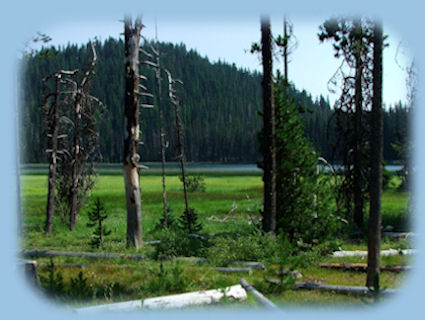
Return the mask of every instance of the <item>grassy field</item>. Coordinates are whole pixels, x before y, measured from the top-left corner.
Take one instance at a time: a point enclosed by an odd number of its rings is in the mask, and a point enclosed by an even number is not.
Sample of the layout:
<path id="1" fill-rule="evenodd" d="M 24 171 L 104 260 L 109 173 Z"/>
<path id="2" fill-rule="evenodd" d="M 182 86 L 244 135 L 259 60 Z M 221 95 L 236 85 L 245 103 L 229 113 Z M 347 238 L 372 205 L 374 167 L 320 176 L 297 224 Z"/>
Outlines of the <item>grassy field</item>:
<path id="1" fill-rule="evenodd" d="M 218 273 L 212 263 L 198 264 L 186 259 L 177 258 L 163 263 L 150 259 L 141 262 L 123 259 L 92 261 L 80 258 L 54 258 L 55 274 L 62 276 L 65 286 L 75 286 L 81 290 L 83 283 L 88 288 L 86 294 L 68 293 L 67 298 L 58 297 L 74 304 L 88 304 L 137 299 L 173 293 L 220 288 L 238 283 L 240 275 Z M 203 233 L 218 236 L 231 234 L 235 237 L 248 237 L 254 233 L 253 222 L 259 222 L 262 197 L 262 179 L 258 172 L 204 172 L 206 191 L 189 193 L 190 206 L 196 209 L 203 225 Z M 88 246 L 93 230 L 87 227 L 89 204 L 81 210 L 75 232 L 69 232 L 66 223 L 57 215 L 54 219 L 53 232 L 48 235 L 43 233 L 47 193 L 47 176 L 43 170 L 32 168 L 21 176 L 23 211 L 23 227 L 22 248 L 29 249 L 72 251 L 95 251 Z M 108 212 L 105 224 L 113 232 L 106 239 L 104 252 L 151 253 L 155 250 L 153 246 L 147 245 L 138 250 L 125 248 L 126 222 L 125 198 L 123 178 L 115 168 L 102 169 L 91 196 L 102 200 Z M 363 300 L 359 297 L 313 291 L 287 290 L 282 292 L 263 281 L 273 276 L 273 265 L 265 271 L 254 270 L 252 274 L 244 276 L 272 300 L 281 305 L 328 305 L 363 304 Z M 143 228 L 143 238 L 148 241 L 156 238 L 155 228 L 162 214 L 162 200 L 161 177 L 157 171 L 141 176 Z M 365 285 L 365 273 L 323 269 L 316 265 L 320 262 L 366 262 L 361 258 L 336 259 L 325 256 L 298 269 L 305 278 L 300 281 L 312 281 L 330 284 L 351 285 Z M 382 205 L 383 225 L 392 225 L 406 230 L 408 218 L 408 194 L 396 191 L 397 178 L 393 177 L 391 189 L 384 192 Z M 183 212 L 184 204 L 181 183 L 175 171 L 167 179 L 167 200 L 173 214 L 178 216 Z M 382 287 L 395 288 L 400 286 L 406 274 L 383 272 L 381 277 Z M 340 238 L 339 245 L 344 249 L 367 249 L 365 240 L 350 241 Z M 409 264 L 409 256 L 382 258 L 382 265 Z M 408 247 L 407 241 L 394 241 L 383 239 L 382 247 L 394 249 Z M 38 259 L 40 277 L 47 277 L 50 260 L 46 258 Z M 244 305 L 254 306 L 255 302 L 251 297 Z M 83 278 L 77 279 L 81 271 Z"/>

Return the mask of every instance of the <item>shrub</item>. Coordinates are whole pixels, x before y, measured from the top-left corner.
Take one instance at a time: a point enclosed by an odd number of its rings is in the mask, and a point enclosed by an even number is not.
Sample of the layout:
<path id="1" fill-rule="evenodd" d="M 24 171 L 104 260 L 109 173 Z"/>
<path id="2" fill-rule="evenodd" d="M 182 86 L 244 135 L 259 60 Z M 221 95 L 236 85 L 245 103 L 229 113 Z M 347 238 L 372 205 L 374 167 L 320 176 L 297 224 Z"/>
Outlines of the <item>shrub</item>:
<path id="1" fill-rule="evenodd" d="M 187 288 L 189 284 L 189 279 L 184 273 L 183 269 L 178 262 L 174 262 L 172 266 L 168 267 L 161 262 L 158 270 L 154 270 L 150 273 L 150 277 L 146 279 L 140 288 L 140 294 L 144 297 L 154 294 L 155 295 L 184 292 Z"/>
<path id="2" fill-rule="evenodd" d="M 64 294 L 65 288 L 62 274 L 60 272 L 56 272 L 54 263 L 52 258 L 47 266 L 47 276 L 42 276 L 40 273 L 39 278 L 40 284 L 41 286 L 49 296 L 58 297 Z"/>
<path id="3" fill-rule="evenodd" d="M 190 192 L 205 192 L 206 188 L 206 186 L 204 178 L 200 175 L 199 174 L 197 175 L 187 175 L 185 178 L 187 191 Z M 182 181 L 182 177 L 180 177 L 181 182 Z"/>
<path id="4" fill-rule="evenodd" d="M 155 247 L 153 258 L 161 261 L 173 258 L 173 257 L 184 256 L 190 257 L 191 256 L 205 256 L 206 249 L 209 245 L 208 241 L 202 237 L 195 237 L 192 235 L 186 234 L 180 230 L 175 230 L 167 229 L 162 231 L 158 234 L 158 238 L 160 241 Z"/>
<path id="5" fill-rule="evenodd" d="M 235 261 L 261 261 L 266 259 L 266 257 L 274 255 L 279 250 L 276 241 L 276 237 L 270 233 L 263 235 L 260 232 L 249 235 L 240 236 L 236 238 L 221 237 L 214 240 L 211 247 L 207 250 L 207 259 L 213 264 L 217 266 L 225 266 Z"/>
<path id="6" fill-rule="evenodd" d="M 183 215 L 179 218 L 180 229 L 188 234 L 191 234 L 196 233 L 202 230 L 202 225 L 198 220 L 198 216 L 194 208 L 189 208 L 184 211 Z"/>

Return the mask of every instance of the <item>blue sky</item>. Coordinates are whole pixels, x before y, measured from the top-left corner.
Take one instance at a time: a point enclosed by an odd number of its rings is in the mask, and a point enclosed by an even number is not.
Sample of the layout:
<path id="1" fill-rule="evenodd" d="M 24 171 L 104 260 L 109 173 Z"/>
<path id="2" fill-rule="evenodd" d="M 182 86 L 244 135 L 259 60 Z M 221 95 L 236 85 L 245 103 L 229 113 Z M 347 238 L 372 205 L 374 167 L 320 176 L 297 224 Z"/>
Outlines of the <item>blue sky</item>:
<path id="1" fill-rule="evenodd" d="M 206 56 L 213 62 L 220 60 L 235 64 L 239 67 L 261 71 L 261 66 L 258 55 L 249 54 L 249 49 L 252 42 L 259 41 L 260 37 L 260 29 L 259 16 L 251 16 L 234 20 L 225 18 L 189 19 L 157 15 L 142 15 L 142 20 L 146 27 L 142 32 L 146 38 L 154 38 L 156 28 L 159 40 L 177 43 L 184 42 L 188 48 L 196 49 L 201 55 Z M 333 55 L 333 50 L 330 42 L 320 43 L 317 36 L 319 26 L 330 15 L 322 15 L 311 17 L 295 16 L 288 17 L 293 23 L 295 36 L 297 40 L 297 47 L 290 58 L 291 62 L 289 66 L 290 79 L 300 90 L 304 89 L 315 97 L 322 95 L 329 98 L 332 103 L 338 98 L 338 93 L 330 93 L 328 89 L 328 81 L 341 63 Z M 118 38 L 123 29 L 122 16 L 118 16 L 104 20 L 82 19 L 57 22 L 50 22 L 40 25 L 41 30 L 36 30 L 47 34 L 52 37 L 52 44 L 83 43 L 96 37 L 103 40 L 109 37 Z M 384 22 L 384 31 L 388 36 L 389 47 L 384 50 L 384 103 L 389 105 L 406 99 L 405 72 L 403 68 L 410 64 L 412 58 L 406 42 L 396 28 L 392 28 Z M 282 34 L 283 24 L 283 16 L 273 15 L 271 20 L 273 35 Z M 282 62 L 279 58 L 275 63 L 275 68 L 282 68 Z"/>

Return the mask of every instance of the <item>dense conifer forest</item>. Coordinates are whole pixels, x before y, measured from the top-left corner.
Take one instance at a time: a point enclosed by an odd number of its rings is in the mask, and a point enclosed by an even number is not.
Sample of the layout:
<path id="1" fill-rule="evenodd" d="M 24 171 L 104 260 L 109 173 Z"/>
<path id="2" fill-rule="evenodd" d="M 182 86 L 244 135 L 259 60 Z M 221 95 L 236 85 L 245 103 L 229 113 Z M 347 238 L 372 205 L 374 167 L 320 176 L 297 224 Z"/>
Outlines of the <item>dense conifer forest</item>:
<path id="1" fill-rule="evenodd" d="M 259 148 L 257 135 L 262 125 L 261 118 L 258 113 L 261 109 L 261 74 L 240 68 L 220 61 L 213 63 L 193 50 L 188 50 L 184 44 L 159 43 L 155 43 L 161 53 L 161 64 L 185 83 L 181 92 L 183 99 L 183 119 L 185 127 L 185 152 L 188 161 L 254 162 L 260 160 Z M 48 55 L 39 53 L 22 57 L 22 66 L 20 94 L 21 98 L 21 115 L 20 132 L 21 162 L 26 163 L 39 163 L 46 162 L 45 150 L 46 146 L 44 127 L 41 109 L 41 89 L 43 77 L 61 69 L 80 69 L 85 67 L 91 57 L 89 47 L 70 44 L 64 47 L 49 50 Z M 92 95 L 97 97 L 106 105 L 106 109 L 98 119 L 100 147 L 104 162 L 122 162 L 124 131 L 124 41 L 110 38 L 102 42 L 96 40 L 95 45 L 98 57 L 92 88 Z M 294 96 L 304 120 L 306 133 L 323 157 L 336 162 L 334 144 L 333 112 L 328 100 L 321 96 L 315 99 L 308 93 L 291 87 L 290 92 Z M 398 156 L 394 153 L 392 145 L 404 140 L 406 136 L 408 109 L 400 103 L 394 106 L 387 106 L 384 117 L 384 158 L 388 161 L 397 160 Z M 159 113 L 158 108 L 141 109 L 141 128 L 143 145 L 141 149 L 142 161 L 160 161 Z M 170 143 L 167 153 L 167 159 L 174 160 L 175 146 L 174 112 L 171 105 L 165 105 L 164 112 L 167 137 Z M 153 71 L 143 65 L 140 72 L 149 79 L 143 84 L 156 96 L 155 76 Z M 164 97 L 163 101 L 167 101 L 166 78 L 162 81 Z"/>

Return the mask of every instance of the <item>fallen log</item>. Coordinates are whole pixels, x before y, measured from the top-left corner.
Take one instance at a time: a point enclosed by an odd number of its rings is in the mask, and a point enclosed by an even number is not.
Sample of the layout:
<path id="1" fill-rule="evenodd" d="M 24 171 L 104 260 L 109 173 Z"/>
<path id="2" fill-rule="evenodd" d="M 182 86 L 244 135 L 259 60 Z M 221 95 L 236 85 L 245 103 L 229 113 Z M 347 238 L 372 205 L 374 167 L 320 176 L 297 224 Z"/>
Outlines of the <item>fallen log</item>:
<path id="1" fill-rule="evenodd" d="M 367 270 L 367 264 L 357 263 L 323 263 L 319 265 L 319 266 L 323 268 L 340 269 L 352 271 L 357 271 L 366 272 Z M 393 266 L 382 266 L 380 267 L 380 271 L 396 272 L 408 271 L 412 270 L 410 266 L 395 265 Z"/>
<path id="2" fill-rule="evenodd" d="M 218 289 L 205 291 L 201 291 L 158 297 L 130 301 L 117 303 L 93 306 L 75 309 L 76 312 L 80 314 L 91 314 L 100 312 L 119 311 L 135 311 L 145 309 L 176 309 L 191 306 L 215 303 L 219 302 L 223 297 L 227 297 L 233 299 L 245 300 L 247 296 L 246 292 L 241 285 L 236 285 L 223 289 Z"/>
<path id="3" fill-rule="evenodd" d="M 142 260 L 148 257 L 144 255 L 134 254 L 128 254 L 106 253 L 79 252 L 71 252 L 53 251 L 31 250 L 23 250 L 21 253 L 22 256 L 27 257 L 57 257 L 61 256 L 66 257 L 75 257 L 95 259 L 115 259 L 122 258 L 138 260 Z"/>
<path id="4" fill-rule="evenodd" d="M 368 295 L 372 296 L 373 294 L 367 287 L 361 286 L 350 286 L 330 285 L 313 283 L 303 282 L 296 282 L 294 288 L 299 289 L 318 290 L 335 292 L 337 293 L 346 294 Z M 384 296 L 390 295 L 400 292 L 396 289 L 383 289 L 380 294 Z M 273 283 L 278 285 L 280 284 L 279 280 L 268 279 L 267 282 Z"/>
<path id="5" fill-rule="evenodd" d="M 252 269 L 250 268 L 230 268 L 220 267 L 216 267 L 215 270 L 220 272 L 227 273 L 245 273 L 252 274 Z"/>
<path id="6" fill-rule="evenodd" d="M 412 232 L 382 232 L 382 236 L 385 237 L 387 237 L 393 239 L 409 239 L 417 236 Z"/>
<path id="7" fill-rule="evenodd" d="M 361 256 L 366 257 L 367 255 L 367 251 L 361 250 L 357 250 L 349 251 L 339 250 L 341 251 L 337 251 L 333 252 L 332 256 L 335 257 L 348 257 Z M 381 250 L 381 256 L 403 255 L 409 255 L 414 254 L 418 251 L 415 249 L 406 249 L 400 250 L 402 249 L 396 250 L 391 248 L 387 250 Z"/>
<path id="8" fill-rule="evenodd" d="M 275 310 L 279 309 L 277 306 L 263 295 L 247 282 L 244 278 L 240 278 L 239 281 L 243 288 L 247 291 L 253 294 L 257 301 L 264 307 L 271 309 L 275 309 Z"/>
<path id="9" fill-rule="evenodd" d="M 230 264 L 241 265 L 248 266 L 248 267 L 259 270 L 265 270 L 265 267 L 263 263 L 252 261 L 235 261 Z"/>

